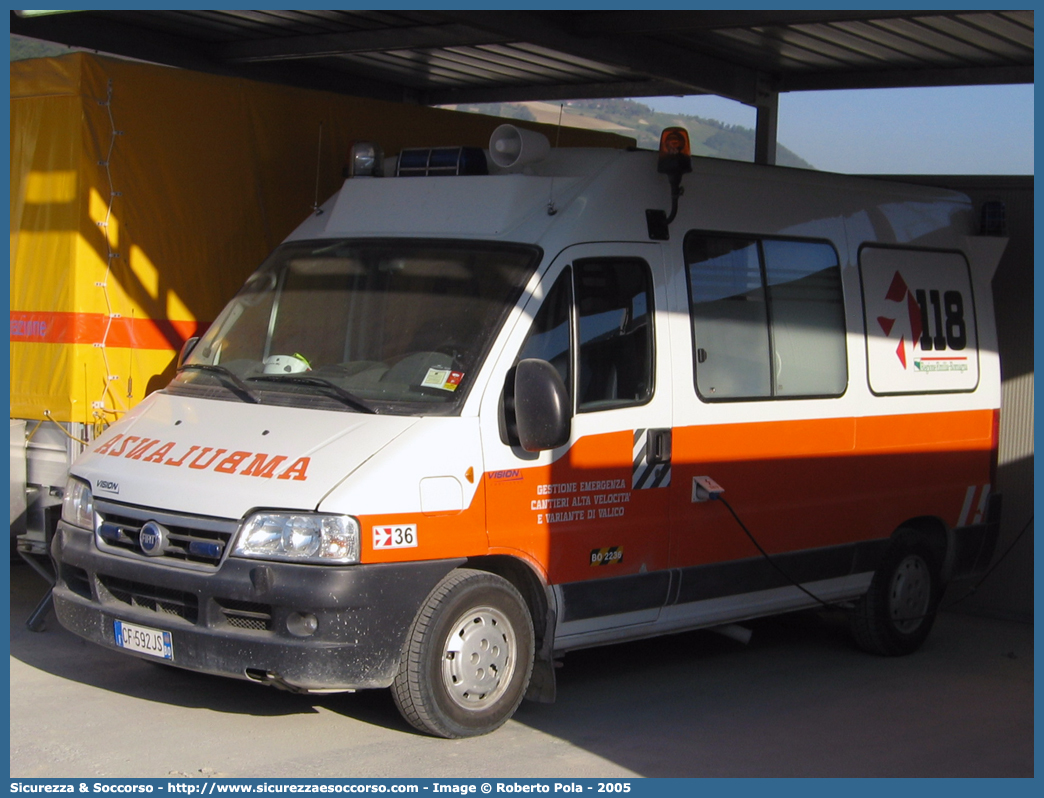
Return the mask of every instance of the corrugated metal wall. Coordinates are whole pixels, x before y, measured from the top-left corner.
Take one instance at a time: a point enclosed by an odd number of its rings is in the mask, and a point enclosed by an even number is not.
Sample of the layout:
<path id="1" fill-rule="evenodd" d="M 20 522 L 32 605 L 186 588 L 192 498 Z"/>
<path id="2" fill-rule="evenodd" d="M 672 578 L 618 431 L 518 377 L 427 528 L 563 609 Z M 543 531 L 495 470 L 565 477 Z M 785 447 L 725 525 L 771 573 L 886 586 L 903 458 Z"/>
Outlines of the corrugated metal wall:
<path id="1" fill-rule="evenodd" d="M 1034 552 L 1033 531 L 1034 480 L 1033 476 L 1034 430 L 1033 176 L 903 176 L 904 182 L 941 186 L 966 193 L 979 208 L 985 200 L 999 200 L 1006 205 L 1009 243 L 993 281 L 1002 374 L 1002 405 L 997 489 L 1004 493 L 1002 530 L 994 560 L 995 570 L 976 592 L 956 606 L 974 612 L 1025 620 L 1033 617 Z M 951 585 L 944 604 L 963 597 L 975 582 Z M 1002 563 L 996 562 L 1007 551 Z"/>

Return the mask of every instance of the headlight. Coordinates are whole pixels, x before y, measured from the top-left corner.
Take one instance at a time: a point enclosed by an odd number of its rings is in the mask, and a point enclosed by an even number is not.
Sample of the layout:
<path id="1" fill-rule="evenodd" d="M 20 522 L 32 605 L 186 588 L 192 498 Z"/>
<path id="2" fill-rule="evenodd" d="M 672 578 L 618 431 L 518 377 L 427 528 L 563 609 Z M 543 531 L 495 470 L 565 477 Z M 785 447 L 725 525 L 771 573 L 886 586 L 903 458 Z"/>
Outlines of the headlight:
<path id="1" fill-rule="evenodd" d="M 358 521 L 350 516 L 309 513 L 293 514 L 289 513 L 259 512 L 248 517 L 242 525 L 232 555 L 259 559 L 349 564 L 358 562 L 360 533 Z"/>
<path id="2" fill-rule="evenodd" d="M 71 476 L 67 481 L 63 499 L 61 516 L 62 520 L 69 524 L 86 529 L 93 530 L 94 526 L 93 495 L 87 483 Z"/>

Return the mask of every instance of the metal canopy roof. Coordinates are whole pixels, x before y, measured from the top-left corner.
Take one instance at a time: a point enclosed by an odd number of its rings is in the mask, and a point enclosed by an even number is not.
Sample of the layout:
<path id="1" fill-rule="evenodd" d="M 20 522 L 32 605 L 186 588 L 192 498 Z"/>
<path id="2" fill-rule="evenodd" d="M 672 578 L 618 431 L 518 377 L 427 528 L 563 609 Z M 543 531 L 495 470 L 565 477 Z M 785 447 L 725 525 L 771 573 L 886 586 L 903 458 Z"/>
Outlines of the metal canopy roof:
<path id="1" fill-rule="evenodd" d="M 185 10 L 181 11 L 87 11 L 32 17 L 11 12 L 11 33 L 180 67 L 390 100 L 430 104 L 712 93 L 757 106 L 780 91 L 1015 83 L 1033 83 L 1033 11 L 524 11 Z"/>

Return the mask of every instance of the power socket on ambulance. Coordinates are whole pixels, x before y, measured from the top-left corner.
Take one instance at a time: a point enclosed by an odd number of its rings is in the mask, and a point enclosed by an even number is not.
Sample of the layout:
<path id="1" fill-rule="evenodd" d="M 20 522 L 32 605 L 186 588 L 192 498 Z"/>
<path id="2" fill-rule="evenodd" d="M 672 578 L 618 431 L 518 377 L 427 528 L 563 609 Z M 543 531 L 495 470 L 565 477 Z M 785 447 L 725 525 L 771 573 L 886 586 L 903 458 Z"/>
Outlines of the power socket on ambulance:
<path id="1" fill-rule="evenodd" d="M 692 503 L 700 503 L 715 499 L 723 493 L 724 489 L 709 476 L 698 476 L 693 478 L 692 489 Z"/>

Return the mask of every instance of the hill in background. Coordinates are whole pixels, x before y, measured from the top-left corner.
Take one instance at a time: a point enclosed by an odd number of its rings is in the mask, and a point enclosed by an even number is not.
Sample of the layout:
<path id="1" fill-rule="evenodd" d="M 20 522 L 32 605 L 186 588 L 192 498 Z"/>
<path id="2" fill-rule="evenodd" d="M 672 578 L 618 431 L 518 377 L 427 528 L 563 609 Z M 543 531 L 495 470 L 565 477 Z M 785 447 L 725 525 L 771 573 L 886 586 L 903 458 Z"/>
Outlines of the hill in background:
<path id="1" fill-rule="evenodd" d="M 755 148 L 755 130 L 737 125 L 728 125 L 716 120 L 690 115 L 658 112 L 632 99 L 606 99 L 567 101 L 563 104 L 542 102 L 466 104 L 446 107 L 464 111 L 557 125 L 561 113 L 562 125 L 601 130 L 635 138 L 640 148 L 657 150 L 661 129 L 671 126 L 683 126 L 689 131 L 692 155 L 712 157 L 752 162 Z M 777 145 L 777 165 L 813 169 L 812 165 L 782 145 Z"/>

